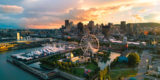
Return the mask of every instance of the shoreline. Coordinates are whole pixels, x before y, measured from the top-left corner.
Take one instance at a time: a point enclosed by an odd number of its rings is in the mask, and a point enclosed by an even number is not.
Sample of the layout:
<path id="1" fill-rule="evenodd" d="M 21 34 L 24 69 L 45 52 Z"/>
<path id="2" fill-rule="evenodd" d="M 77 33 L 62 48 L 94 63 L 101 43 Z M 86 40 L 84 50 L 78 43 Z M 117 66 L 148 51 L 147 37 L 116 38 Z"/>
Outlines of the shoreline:
<path id="1" fill-rule="evenodd" d="M 12 58 L 14 57 L 8 56 L 7 58 L 7 62 L 11 63 L 11 64 L 15 65 L 20 68 L 27 72 L 31 73 L 32 74 L 40 79 L 45 80 L 51 80 L 56 77 L 61 76 L 63 77 L 61 78 L 66 78 L 63 80 L 67 80 L 65 79 L 69 80 L 71 79 L 67 77 L 67 78 L 60 74 L 63 73 L 59 71 L 57 72 L 54 70 L 49 71 L 51 72 L 46 73 L 42 71 L 40 71 L 34 68 L 30 67 L 27 63 L 27 62 L 20 61 L 16 59 Z M 77 49 L 77 48 L 73 49 L 64 51 L 66 52 L 62 51 L 61 50 L 60 54 L 65 54 L 63 53 L 67 52 Z M 34 61 L 38 61 L 38 59 L 36 60 Z M 49 56 L 45 56 L 48 57 L 49 57 Z M 41 57 L 44 58 L 46 57 Z M 51 56 L 53 55 L 49 55 Z M 38 58 L 40 59 L 42 58 Z"/>

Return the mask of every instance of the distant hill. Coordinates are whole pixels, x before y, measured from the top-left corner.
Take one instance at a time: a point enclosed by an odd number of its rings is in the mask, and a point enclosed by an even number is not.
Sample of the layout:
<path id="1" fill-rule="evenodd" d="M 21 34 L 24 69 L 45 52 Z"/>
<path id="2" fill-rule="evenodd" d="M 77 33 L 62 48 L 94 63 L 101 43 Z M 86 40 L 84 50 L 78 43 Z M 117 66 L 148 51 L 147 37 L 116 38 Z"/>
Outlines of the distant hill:
<path id="1" fill-rule="evenodd" d="M 129 24 L 133 24 L 135 26 L 146 28 L 152 28 L 159 27 L 160 29 L 160 23 L 157 23 L 149 22 L 147 23 L 126 23 Z M 115 26 L 120 26 L 120 24 L 115 24 Z M 137 24 L 138 24 L 138 25 L 137 26 Z"/>
<path id="2" fill-rule="evenodd" d="M 149 29 L 149 27 L 153 28 L 156 27 L 160 27 L 160 23 L 138 23 L 140 27 L 148 27 Z"/>

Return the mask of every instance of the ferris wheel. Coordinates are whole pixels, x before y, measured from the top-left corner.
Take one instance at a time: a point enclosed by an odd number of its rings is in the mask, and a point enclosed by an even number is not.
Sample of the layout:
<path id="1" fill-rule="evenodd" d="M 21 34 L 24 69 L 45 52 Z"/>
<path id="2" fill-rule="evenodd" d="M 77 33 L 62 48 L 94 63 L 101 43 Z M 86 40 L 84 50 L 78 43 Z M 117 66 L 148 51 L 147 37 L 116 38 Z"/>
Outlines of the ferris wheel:
<path id="1" fill-rule="evenodd" d="M 99 42 L 98 38 L 94 35 L 90 34 L 86 34 L 88 35 L 83 36 L 80 43 L 80 46 L 83 52 L 83 55 L 86 56 L 90 56 L 97 53 L 99 49 Z"/>

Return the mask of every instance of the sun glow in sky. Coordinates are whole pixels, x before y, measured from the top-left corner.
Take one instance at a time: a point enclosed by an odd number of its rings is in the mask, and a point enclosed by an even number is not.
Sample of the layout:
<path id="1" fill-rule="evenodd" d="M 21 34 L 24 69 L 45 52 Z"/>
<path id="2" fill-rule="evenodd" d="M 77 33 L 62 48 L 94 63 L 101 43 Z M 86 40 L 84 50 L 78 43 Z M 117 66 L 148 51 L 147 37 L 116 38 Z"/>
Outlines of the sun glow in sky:
<path id="1" fill-rule="evenodd" d="M 100 24 L 102 23 L 107 24 L 108 22 L 119 23 L 123 20 L 124 22 L 124 20 L 128 22 L 156 22 L 160 23 L 160 9 L 159 4 L 160 6 L 160 0 L 0 0 L 0 28 L 24 28 L 45 29 L 51 29 L 60 28 L 64 23 L 64 19 L 69 19 L 75 23 L 80 22 L 86 23 L 91 20 L 95 21 L 95 23 L 99 23 Z"/>

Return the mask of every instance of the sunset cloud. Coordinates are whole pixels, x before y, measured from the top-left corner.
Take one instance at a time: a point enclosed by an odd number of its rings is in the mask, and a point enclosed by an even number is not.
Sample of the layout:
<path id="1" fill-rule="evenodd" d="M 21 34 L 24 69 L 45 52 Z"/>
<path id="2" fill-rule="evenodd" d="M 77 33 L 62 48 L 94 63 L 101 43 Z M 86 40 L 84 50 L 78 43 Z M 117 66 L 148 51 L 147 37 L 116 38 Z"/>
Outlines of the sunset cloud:
<path id="1" fill-rule="evenodd" d="M 152 13 L 145 16 L 144 15 L 144 19 L 146 19 L 149 23 L 149 21 L 152 22 L 160 22 L 160 12 L 154 12 Z"/>
<path id="2" fill-rule="evenodd" d="M 1 17 L 0 21 L 4 21 L 6 17 L 9 23 L 10 19 L 16 19 L 19 21 L 16 24 L 21 26 L 25 28 L 50 28 L 48 29 L 55 28 L 60 28 L 64 23 L 64 19 L 69 19 L 75 23 L 75 24 L 81 21 L 82 22 L 86 23 L 90 20 L 94 20 L 96 24 L 97 23 L 103 23 L 107 24 L 109 22 L 118 23 L 122 20 L 126 20 L 128 22 L 135 22 L 133 21 L 142 22 L 150 22 L 154 18 L 156 22 L 160 19 L 155 17 L 155 16 L 159 16 L 159 14 L 157 14 L 153 16 L 152 12 L 158 11 L 156 12 L 160 13 L 159 5 L 160 1 L 158 0 L 66 0 L 22 0 L 17 2 L 11 1 L 7 3 L 12 3 L 13 5 L 0 4 L 0 14 L 3 13 L 1 16 L 3 16 L 3 20 Z M 12 15 L 6 14 L 9 13 L 22 13 L 20 14 Z M 2 4 L 3 2 L 4 1 L 0 1 Z"/>
<path id="3" fill-rule="evenodd" d="M 22 7 L 14 5 L 0 5 L 0 12 L 3 13 L 22 13 L 24 9 Z"/>
<path id="4" fill-rule="evenodd" d="M 137 20 L 141 22 L 144 21 L 143 17 L 141 17 L 141 16 L 137 14 L 132 16 L 137 19 Z"/>

